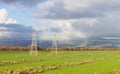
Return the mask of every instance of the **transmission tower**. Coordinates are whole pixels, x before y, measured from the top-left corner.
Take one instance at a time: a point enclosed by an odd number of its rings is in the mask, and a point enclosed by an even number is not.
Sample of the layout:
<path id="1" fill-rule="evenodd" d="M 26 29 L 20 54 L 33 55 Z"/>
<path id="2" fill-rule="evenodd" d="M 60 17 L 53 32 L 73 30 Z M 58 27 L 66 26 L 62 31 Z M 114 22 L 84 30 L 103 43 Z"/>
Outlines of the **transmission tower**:
<path id="1" fill-rule="evenodd" d="M 52 47 L 53 52 L 55 49 L 57 55 L 58 52 L 57 45 L 56 37 L 56 33 L 53 38 Z"/>
<path id="2" fill-rule="evenodd" d="M 31 48 L 30 55 L 38 55 L 37 48 L 36 35 L 36 33 L 34 31 L 32 34 L 32 39 Z"/>

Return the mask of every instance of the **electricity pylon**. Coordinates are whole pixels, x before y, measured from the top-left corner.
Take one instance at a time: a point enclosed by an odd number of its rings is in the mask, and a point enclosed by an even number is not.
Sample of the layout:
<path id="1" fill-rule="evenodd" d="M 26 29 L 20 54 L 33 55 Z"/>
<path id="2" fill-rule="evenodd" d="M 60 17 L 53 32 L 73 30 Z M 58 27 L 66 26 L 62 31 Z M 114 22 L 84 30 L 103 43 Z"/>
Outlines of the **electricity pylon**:
<path id="1" fill-rule="evenodd" d="M 37 48 L 36 35 L 36 33 L 34 31 L 32 34 L 32 41 L 31 48 L 30 55 L 38 55 Z"/>
<path id="2" fill-rule="evenodd" d="M 57 44 L 56 37 L 56 33 L 53 38 L 52 47 L 52 51 L 54 51 L 54 48 L 57 55 L 58 53 Z"/>

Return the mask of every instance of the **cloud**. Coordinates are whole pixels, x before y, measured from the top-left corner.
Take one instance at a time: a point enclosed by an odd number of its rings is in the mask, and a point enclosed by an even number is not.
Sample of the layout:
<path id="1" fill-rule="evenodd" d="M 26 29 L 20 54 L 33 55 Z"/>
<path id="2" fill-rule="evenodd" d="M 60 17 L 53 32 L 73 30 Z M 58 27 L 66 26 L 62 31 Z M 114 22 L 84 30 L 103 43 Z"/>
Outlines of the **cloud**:
<path id="1" fill-rule="evenodd" d="M 37 8 L 39 8 L 37 9 L 41 11 L 33 13 L 29 16 L 36 18 L 52 19 L 73 19 L 88 18 L 100 17 L 104 17 L 106 12 L 117 11 L 119 11 L 120 9 L 120 1 L 116 0 L 109 0 L 111 1 L 107 0 L 106 1 L 102 0 L 98 1 L 99 0 L 74 0 L 74 3 L 73 0 L 49 0 L 38 4 Z"/>
<path id="2" fill-rule="evenodd" d="M 28 38 L 32 37 L 30 36 L 33 30 L 32 27 L 28 27 L 23 25 L 17 24 L 16 20 L 10 17 L 10 15 L 9 15 L 7 10 L 3 8 L 4 9 L 0 9 L 0 38 L 11 38 L 15 39 L 19 38 L 17 39 L 22 38 Z"/>
<path id="3" fill-rule="evenodd" d="M 48 0 L 48 1 L 38 4 L 38 6 L 37 6 L 39 10 L 43 10 L 45 11 L 31 14 L 32 17 L 40 18 L 51 19 L 77 19 L 85 17 L 92 17 L 101 16 L 103 15 L 99 12 L 97 12 L 93 11 L 92 7 L 90 7 L 92 6 L 85 3 L 83 2 L 85 1 L 75 0 L 74 1 L 74 2 L 71 0 L 64 0 L 66 1 L 62 0 L 61 1 L 55 0 L 50 0 L 52 1 Z"/>
<path id="4" fill-rule="evenodd" d="M 17 8 L 15 7 L 20 8 L 31 7 L 35 6 L 40 2 L 47 1 L 45 0 L 0 0 L 0 2 L 11 6 Z"/>
<path id="5" fill-rule="evenodd" d="M 44 40 L 52 40 L 54 34 L 58 35 L 57 36 L 57 40 L 60 41 L 66 39 L 66 40 L 70 40 L 76 38 L 84 38 L 85 36 L 85 34 L 81 32 L 74 30 L 72 27 L 73 23 L 72 25 L 73 20 L 54 20 L 56 21 L 52 20 L 41 20 L 43 21 L 39 21 L 38 25 L 35 25 L 36 27 L 42 30 L 41 35 L 40 34 L 39 39 Z"/>
<path id="6" fill-rule="evenodd" d="M 6 9 L 0 9 L 0 23 L 4 23 L 7 24 L 12 23 L 16 23 L 17 21 L 10 17 Z"/>
<path id="7" fill-rule="evenodd" d="M 42 32 L 40 38 L 43 39 L 47 40 L 51 40 L 53 35 L 56 34 L 58 35 L 58 40 L 64 40 L 62 39 L 72 40 L 85 38 L 96 37 L 97 35 L 97 37 L 101 36 L 99 37 L 105 36 L 109 37 L 110 35 L 115 36 L 120 34 L 120 28 L 119 30 L 120 24 L 119 26 L 120 22 L 119 21 L 120 19 L 118 15 L 120 13 L 106 13 L 106 16 L 105 17 L 97 18 L 83 18 L 79 19 L 65 20 L 44 20 L 46 19 L 39 21 L 39 23 L 36 27 L 42 30 Z M 115 14 L 117 15 L 114 15 Z"/>
<path id="8" fill-rule="evenodd" d="M 31 38 L 31 35 L 33 31 L 32 27 L 28 27 L 23 25 L 15 24 L 0 24 L 0 38 L 6 38 L 10 39 L 9 38 L 16 39 L 20 40 L 18 39 L 22 39 L 29 38 L 27 39 Z"/>
<path id="9" fill-rule="evenodd" d="M 96 36 L 100 36 L 105 35 L 105 36 L 116 35 L 120 34 L 119 30 L 120 31 L 119 27 L 120 27 L 119 23 L 120 25 L 119 18 L 118 16 L 111 16 L 113 17 L 108 17 L 98 18 L 94 18 L 94 22 L 93 20 L 92 25 L 91 24 L 90 26 L 91 22 L 87 23 L 87 20 L 90 21 L 93 19 L 82 19 L 84 20 L 80 21 L 81 20 L 73 22 L 73 25 L 72 26 L 74 30 L 84 33 L 85 35 L 89 37 L 92 36 L 92 37 Z"/>
<path id="10" fill-rule="evenodd" d="M 40 23 L 39 27 L 42 27 L 44 31 L 45 34 L 53 35 L 51 34 L 55 33 L 59 34 L 59 39 L 64 39 L 64 38 L 68 39 L 83 38 L 89 37 L 91 36 L 93 37 L 97 35 L 97 36 L 104 35 L 115 34 L 119 34 L 119 26 L 120 22 L 119 21 L 120 5 L 120 1 L 118 0 L 83 0 L 74 0 L 74 3 L 73 0 L 50 0 L 37 4 L 38 12 L 36 12 L 30 15 L 32 17 L 37 18 L 41 20 Z M 40 19 L 44 19 L 44 21 L 42 20 Z M 115 30 L 112 29 L 114 28 Z M 48 39 L 50 39 L 49 37 Z"/>
<path id="11" fill-rule="evenodd" d="M 61 28 L 57 27 L 55 28 L 51 28 L 50 31 L 55 32 L 59 32 L 57 33 L 62 32 Z"/>

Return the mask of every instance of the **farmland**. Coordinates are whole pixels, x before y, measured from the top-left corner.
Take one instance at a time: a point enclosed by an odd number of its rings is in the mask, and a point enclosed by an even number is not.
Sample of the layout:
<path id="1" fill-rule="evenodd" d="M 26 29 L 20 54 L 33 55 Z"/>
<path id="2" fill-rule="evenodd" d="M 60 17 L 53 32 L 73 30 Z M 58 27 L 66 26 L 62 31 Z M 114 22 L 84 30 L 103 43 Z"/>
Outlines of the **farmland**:
<path id="1" fill-rule="evenodd" d="M 120 51 L 59 51 L 57 55 L 56 56 L 55 52 L 45 51 L 40 51 L 39 50 L 38 55 L 30 55 L 28 51 L 0 51 L 0 73 L 7 74 L 7 73 L 12 74 L 23 73 L 23 74 L 27 73 L 36 74 L 118 74 L 116 73 L 120 74 Z"/>

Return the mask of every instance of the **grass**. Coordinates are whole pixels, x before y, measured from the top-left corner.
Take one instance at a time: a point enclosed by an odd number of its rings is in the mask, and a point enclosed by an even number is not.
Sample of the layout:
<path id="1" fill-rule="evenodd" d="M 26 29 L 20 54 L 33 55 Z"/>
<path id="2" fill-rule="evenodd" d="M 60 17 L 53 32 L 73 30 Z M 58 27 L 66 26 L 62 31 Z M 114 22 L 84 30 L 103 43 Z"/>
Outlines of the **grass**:
<path id="1" fill-rule="evenodd" d="M 59 66 L 57 69 L 53 70 L 46 70 L 41 74 L 109 74 L 115 70 L 116 69 L 120 69 L 120 51 L 59 51 L 57 56 L 54 52 L 51 56 L 51 52 L 40 51 L 38 52 L 38 56 L 33 55 L 31 56 L 30 57 L 29 52 L 25 51 L 24 52 L 22 51 L 1 51 L 0 54 L 0 63 L 7 62 L 6 64 L 0 66 L 0 72 L 2 72 L 8 70 L 22 70 L 27 67 L 31 67 L 35 69 L 36 69 L 42 65 L 46 67 L 50 66 L 51 65 L 60 65 L 66 63 L 74 63 L 80 61 L 90 60 L 103 59 L 98 61 L 83 64 L 68 66 L 70 65 L 64 66 Z M 18 62 L 15 64 L 13 63 L 7 63 L 9 62 L 16 62 L 14 61 Z"/>

